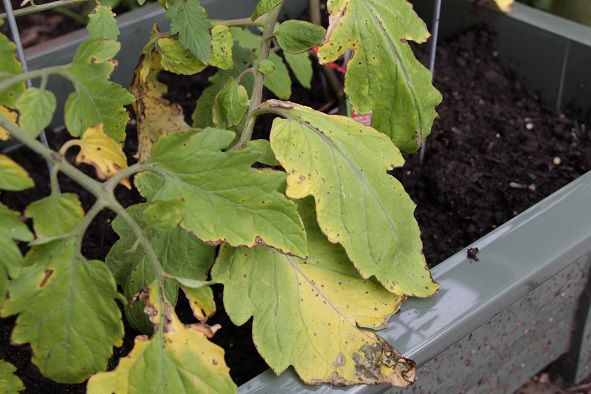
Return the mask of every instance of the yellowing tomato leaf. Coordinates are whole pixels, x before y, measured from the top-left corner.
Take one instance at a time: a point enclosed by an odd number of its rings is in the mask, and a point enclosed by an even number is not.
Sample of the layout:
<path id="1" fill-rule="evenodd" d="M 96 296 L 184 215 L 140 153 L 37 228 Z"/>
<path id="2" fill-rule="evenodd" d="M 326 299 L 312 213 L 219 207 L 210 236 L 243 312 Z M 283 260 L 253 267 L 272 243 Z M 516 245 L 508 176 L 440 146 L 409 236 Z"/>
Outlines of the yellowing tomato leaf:
<path id="1" fill-rule="evenodd" d="M 253 21 L 257 19 L 264 14 L 268 13 L 274 10 L 280 3 L 281 5 L 282 0 L 259 0 L 259 1 L 251 17 Z"/>
<path id="2" fill-rule="evenodd" d="M 397 386 L 406 386 L 414 381 L 415 371 L 413 362 L 405 359 L 385 341 L 370 331 L 358 328 L 363 327 L 375 329 L 383 327 L 397 310 L 403 298 L 390 293 L 373 280 L 363 280 L 349 261 L 345 252 L 340 246 L 329 243 L 315 223 L 313 201 L 309 199 L 300 204 L 300 212 L 304 221 L 310 247 L 310 256 L 305 260 L 283 255 L 270 248 L 255 249 L 223 247 L 213 270 L 213 279 L 224 283 L 224 302 L 226 310 L 234 323 L 241 325 L 253 317 L 253 336 L 256 347 L 277 375 L 292 365 L 304 382 L 312 384 L 328 383 L 337 385 L 352 384 L 378 384 L 385 383 Z"/>
<path id="3" fill-rule="evenodd" d="M 22 69 L 20 62 L 16 59 L 16 46 L 4 35 L 0 33 L 0 82 L 21 73 Z M 5 106 L 12 107 L 20 95 L 25 89 L 25 82 L 22 81 L 13 85 L 4 91 L 0 91 L 0 109 L 3 105 Z M 0 129 L 0 140 L 2 133 L 2 129 Z"/>
<path id="4" fill-rule="evenodd" d="M 15 107 L 19 113 L 19 122 L 21 129 L 31 136 L 36 138 L 51 122 L 56 106 L 56 99 L 53 93 L 47 90 L 43 90 L 33 87 L 31 87 L 21 94 L 15 103 Z"/>
<path id="5" fill-rule="evenodd" d="M 160 62 L 163 69 L 176 74 L 185 75 L 193 75 L 205 69 L 207 65 L 198 59 L 188 50 L 181 45 L 177 39 L 171 38 L 161 38 L 157 40 L 157 46 L 161 57 Z"/>
<path id="6" fill-rule="evenodd" d="M 154 146 L 149 163 L 155 166 L 155 171 L 149 171 L 136 176 L 136 185 L 149 202 L 183 199 L 186 207 L 180 226 L 206 242 L 217 244 L 226 242 L 234 246 L 252 246 L 268 245 L 294 255 L 306 256 L 307 252 L 304 229 L 294 204 L 278 191 L 285 182 L 285 174 L 271 170 L 259 170 L 251 167 L 259 155 L 255 152 L 245 151 L 222 152 L 234 139 L 235 133 L 226 130 L 206 129 L 202 131 L 190 131 L 161 138 Z"/>
<path id="7" fill-rule="evenodd" d="M 431 74 L 415 57 L 407 41 L 425 42 L 429 36 L 426 26 L 414 11 L 411 4 L 406 0 L 329 0 L 328 5 L 330 16 L 330 22 L 325 41 L 318 51 L 319 60 L 324 64 L 335 60 L 349 49 L 353 49 L 354 55 L 348 66 L 345 84 L 345 90 L 356 112 L 360 114 L 373 113 L 372 126 L 390 137 L 399 148 L 405 152 L 414 152 L 430 133 L 433 121 L 437 115 L 435 108 L 441 101 L 441 96 L 431 83 Z"/>
<path id="8" fill-rule="evenodd" d="M 19 191 L 31 188 L 35 186 L 33 181 L 27 172 L 22 167 L 7 156 L 0 154 L 0 190 Z"/>
<path id="9" fill-rule="evenodd" d="M 17 112 L 10 109 L 1 105 L 0 106 L 0 115 L 1 115 L 7 118 L 7 119 L 15 124 L 17 123 L 18 116 Z M 6 141 L 10 139 L 11 137 L 8 131 L 0 126 L 0 141 Z"/>
<path id="10" fill-rule="evenodd" d="M 296 104 L 274 101 L 267 104 L 286 119 L 275 119 L 271 133 L 271 145 L 276 157 L 288 173 L 287 184 L 287 196 L 298 199 L 314 195 L 319 225 L 332 243 L 340 243 L 364 278 L 374 276 L 389 290 L 397 294 L 423 297 L 431 295 L 439 288 L 431 277 L 423 254 L 419 228 L 414 216 L 415 205 L 397 180 L 388 174 L 388 170 L 402 166 L 404 160 L 400 152 L 385 135 L 350 118 L 339 116 L 330 116 Z"/>
<path id="11" fill-rule="evenodd" d="M 30 343 L 33 353 L 32 363 L 36 365 L 44 376 L 61 383 L 81 383 L 93 374 L 106 369 L 107 363 L 113 352 L 113 346 L 121 346 L 124 332 L 120 311 L 115 301 L 117 294 L 115 282 L 107 267 L 101 261 L 88 261 L 78 255 L 76 244 L 73 240 L 65 240 L 34 247 L 27 255 L 20 276 L 9 284 L 9 296 L 2 310 L 2 318 L 18 314 L 11 339 L 14 344 Z"/>
<path id="12" fill-rule="evenodd" d="M 17 394 L 17 393 L 25 390 L 25 387 L 23 383 L 20 378 L 15 375 L 16 367 L 6 361 L 0 360 L 0 386 L 3 394 Z"/>
<path id="13" fill-rule="evenodd" d="M 111 40 L 117 40 L 119 33 L 119 28 L 113 12 L 110 6 L 101 5 L 99 4 L 89 16 L 89 22 L 87 28 L 91 37 L 94 38 L 99 38 Z"/>
<path id="14" fill-rule="evenodd" d="M 147 310 L 151 311 L 151 319 L 157 329 L 151 339 L 141 336 L 136 337 L 134 348 L 128 357 L 122 358 L 115 370 L 97 374 L 90 379 L 88 385 L 88 394 L 114 393 L 121 394 L 166 393 L 235 393 L 237 388 L 230 378 L 229 370 L 225 363 L 223 349 L 210 342 L 206 336 L 193 326 L 186 326 L 181 323 L 170 305 L 163 301 L 157 287 L 153 285 L 150 289 Z"/>
<path id="15" fill-rule="evenodd" d="M 212 51 L 210 60 L 210 64 L 223 70 L 230 70 L 233 66 L 233 48 L 234 42 L 232 33 L 229 27 L 221 25 L 217 25 L 212 28 Z"/>

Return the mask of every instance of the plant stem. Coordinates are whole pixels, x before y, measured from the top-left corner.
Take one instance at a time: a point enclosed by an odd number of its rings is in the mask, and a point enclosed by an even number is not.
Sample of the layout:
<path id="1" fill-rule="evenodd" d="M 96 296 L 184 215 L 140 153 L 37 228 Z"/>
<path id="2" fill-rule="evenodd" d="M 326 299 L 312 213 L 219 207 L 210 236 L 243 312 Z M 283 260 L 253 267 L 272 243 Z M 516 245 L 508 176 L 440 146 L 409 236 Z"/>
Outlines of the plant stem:
<path id="1" fill-rule="evenodd" d="M 319 26 L 322 25 L 321 15 L 320 4 L 320 0 L 309 0 L 310 15 L 310 19 L 311 23 L 312 23 Z"/>
<path id="2" fill-rule="evenodd" d="M 69 79 L 70 77 L 67 71 L 67 66 L 55 66 L 27 72 L 16 75 L 10 75 L 10 77 L 2 80 L 0 84 L 0 92 L 1 92 L 18 83 L 24 81 L 28 79 L 40 78 L 45 78 L 53 74 L 58 74 L 63 76 Z M 0 77 L 2 74 L 0 71 Z"/>
<path id="3" fill-rule="evenodd" d="M 274 34 L 275 26 L 283 4 L 282 1 L 274 10 L 269 13 L 267 17 L 260 50 L 258 58 L 254 65 L 255 73 L 255 77 L 249 110 L 247 116 L 247 120 L 239 141 L 231 150 L 236 150 L 242 148 L 247 142 L 251 140 L 257 117 L 255 113 L 262 101 L 264 82 L 264 75 L 258 70 L 261 62 L 268 59 Z"/>
<path id="4" fill-rule="evenodd" d="M 254 21 L 249 18 L 242 18 L 238 19 L 222 20 L 214 19 L 210 19 L 210 23 L 214 25 L 221 25 L 230 27 L 237 26 L 265 26 L 265 21 L 260 18 Z"/>
<path id="5" fill-rule="evenodd" d="M 33 13 L 40 12 L 52 9 L 58 7 L 67 6 L 84 2 L 89 0 L 60 0 L 52 2 L 44 4 L 35 5 L 20 9 L 14 11 L 14 16 L 17 17 Z M 2 13 L 0 16 L 0 20 L 1 20 L 7 17 L 6 13 Z"/>

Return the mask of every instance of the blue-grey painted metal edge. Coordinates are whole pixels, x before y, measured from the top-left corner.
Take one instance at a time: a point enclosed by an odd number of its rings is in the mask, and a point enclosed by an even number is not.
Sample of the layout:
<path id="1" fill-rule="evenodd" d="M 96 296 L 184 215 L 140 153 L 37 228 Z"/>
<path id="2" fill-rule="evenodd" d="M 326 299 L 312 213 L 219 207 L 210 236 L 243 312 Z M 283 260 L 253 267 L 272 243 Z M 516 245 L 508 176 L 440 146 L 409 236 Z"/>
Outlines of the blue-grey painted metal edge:
<path id="1" fill-rule="evenodd" d="M 461 251 L 436 267 L 432 272 L 441 285 L 441 291 L 437 296 L 425 300 L 415 299 L 406 302 L 401 312 L 392 318 L 388 328 L 379 333 L 407 356 L 417 361 L 419 367 L 480 327 L 490 319 L 528 294 L 591 250 L 591 172 L 586 174 L 471 245 L 480 248 L 479 263 L 466 258 L 466 250 Z M 273 372 L 267 371 L 240 387 L 240 393 L 315 393 L 336 392 L 359 393 L 382 392 L 383 386 L 357 386 L 346 388 L 326 386 L 306 386 L 290 371 L 276 377 Z"/>

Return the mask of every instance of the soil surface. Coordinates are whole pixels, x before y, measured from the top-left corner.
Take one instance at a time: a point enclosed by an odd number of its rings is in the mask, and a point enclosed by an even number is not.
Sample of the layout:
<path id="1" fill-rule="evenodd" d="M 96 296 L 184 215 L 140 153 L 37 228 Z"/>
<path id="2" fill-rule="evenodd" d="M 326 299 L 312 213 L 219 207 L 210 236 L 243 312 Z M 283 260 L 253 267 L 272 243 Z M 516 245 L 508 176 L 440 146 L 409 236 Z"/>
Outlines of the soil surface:
<path id="1" fill-rule="evenodd" d="M 591 170 L 591 129 L 568 114 L 559 114 L 539 102 L 535 94 L 526 91 L 500 66 L 494 48 L 494 35 L 482 28 L 472 30 L 440 45 L 436 83 L 446 99 L 439 109 L 440 118 L 436 121 L 425 163 L 420 167 L 416 156 L 410 157 L 404 169 L 395 172 L 418 205 L 416 214 L 422 229 L 426 256 L 431 265 L 438 263 L 587 171 Z M 210 323 L 220 323 L 223 327 L 213 340 L 224 347 L 233 378 L 239 385 L 267 368 L 250 339 L 250 326 L 234 327 L 224 313 L 221 301 L 222 288 L 215 288 L 219 311 Z M 84 392 L 84 385 L 60 385 L 43 378 L 30 362 L 31 352 L 28 346 L 12 346 L 9 339 L 15 318 L 0 319 L 0 358 L 14 363 L 30 393 L 70 393 Z M 31 172 L 38 186 L 37 190 L 20 193 L 1 193 L 0 202 L 22 211 L 32 201 L 49 193 L 49 180 L 42 161 L 24 149 L 9 154 Z M 113 214 L 104 213 L 96 219 L 87 235 L 84 253 L 89 258 L 103 259 L 117 237 L 109 227 Z M 206 76 L 174 77 L 165 75 L 161 78 L 171 87 L 169 97 L 182 104 L 189 118 L 196 98 L 206 84 Z M 320 86 L 310 92 L 294 85 L 294 100 L 318 108 L 332 109 L 334 105 L 318 72 L 314 86 Z M 129 328 L 123 348 L 117 350 L 109 368 L 116 366 L 118 358 L 130 352 L 135 333 Z M 142 201 L 137 193 L 119 187 L 117 195 L 126 206 Z M 64 178 L 62 184 L 63 190 L 80 193 L 87 210 L 94 200 Z M 190 323 L 192 318 L 185 302 L 180 302 L 177 309 L 183 321 Z M 269 118 L 257 124 L 258 135 L 265 136 L 268 132 Z M 64 141 L 65 133 L 50 136 L 54 149 Z M 131 155 L 136 148 L 132 128 L 126 150 Z M 425 49 L 420 49 L 420 57 L 425 57 Z"/>

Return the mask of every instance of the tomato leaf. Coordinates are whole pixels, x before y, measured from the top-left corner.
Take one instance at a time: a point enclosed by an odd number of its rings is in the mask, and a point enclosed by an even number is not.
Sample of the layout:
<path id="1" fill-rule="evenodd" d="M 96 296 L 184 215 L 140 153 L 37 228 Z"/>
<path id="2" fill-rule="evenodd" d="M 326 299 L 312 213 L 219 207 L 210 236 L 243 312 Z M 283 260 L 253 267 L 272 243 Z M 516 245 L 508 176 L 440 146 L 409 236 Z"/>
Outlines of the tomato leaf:
<path id="1" fill-rule="evenodd" d="M 0 360 L 0 387 L 2 387 L 2 393 L 7 394 L 17 394 L 17 393 L 25 390 L 25 387 L 23 383 L 20 378 L 15 375 L 16 367 L 6 361 Z"/>
<path id="2" fill-rule="evenodd" d="M 198 0 L 174 0 L 169 8 L 166 12 L 165 17 L 171 21 L 171 32 L 179 36 L 180 43 L 194 55 L 198 59 L 204 63 L 209 63 L 211 54 L 211 38 L 206 10 L 200 5 Z"/>
<path id="3" fill-rule="evenodd" d="M 7 118 L 10 121 L 16 125 L 18 117 L 18 113 L 17 112 L 10 109 L 1 105 L 0 106 L 0 114 Z M 11 137 L 8 131 L 1 127 L 0 128 L 0 141 L 6 141 L 10 139 Z"/>
<path id="4" fill-rule="evenodd" d="M 257 19 L 263 15 L 272 11 L 280 4 L 281 4 L 282 0 L 259 0 L 259 1 L 251 17 L 253 21 Z"/>
<path id="5" fill-rule="evenodd" d="M 0 190 L 17 191 L 25 190 L 35 186 L 33 180 L 29 175 L 22 167 L 7 156 L 0 154 Z"/>
<path id="6" fill-rule="evenodd" d="M 250 102 L 246 88 L 243 86 L 238 84 L 235 79 L 230 79 L 216 96 L 215 100 L 215 104 L 213 108 L 213 120 L 216 126 L 220 128 L 230 128 L 239 125 L 247 112 Z"/>
<path id="7" fill-rule="evenodd" d="M 217 25 L 212 28 L 212 52 L 210 60 L 210 64 L 223 70 L 230 70 L 233 66 L 233 48 L 234 42 L 232 33 L 229 27 L 221 25 Z"/>
<path id="8" fill-rule="evenodd" d="M 4 35 L 0 33 L 0 82 L 4 80 L 12 77 L 21 73 L 22 69 L 20 62 L 16 59 L 16 46 Z M 0 91 L 0 106 L 4 105 L 5 106 L 12 107 L 18 98 L 25 90 L 25 82 L 22 81 L 13 85 L 4 91 Z M 2 132 L 0 128 L 0 135 Z"/>
<path id="9" fill-rule="evenodd" d="M 91 37 L 94 38 L 99 38 L 111 40 L 117 40 L 120 32 L 115 17 L 116 15 L 112 11 L 111 7 L 102 5 L 99 4 L 89 16 L 89 22 L 87 28 Z"/>
<path id="10" fill-rule="evenodd" d="M 84 211 L 77 195 L 70 193 L 64 194 L 53 194 L 30 204 L 25 211 L 25 215 L 33 220 L 35 232 L 38 238 L 43 238 L 50 239 L 66 235 L 74 231 L 84 218 Z"/>
<path id="11" fill-rule="evenodd" d="M 299 83 L 304 87 L 310 89 L 313 76 L 313 69 L 311 60 L 308 52 L 305 52 L 296 54 L 288 53 L 284 53 L 285 59 L 290 67 Z"/>
<path id="12" fill-rule="evenodd" d="M 19 113 L 19 122 L 21 129 L 31 136 L 36 138 L 51 122 L 56 106 L 56 99 L 53 93 L 47 90 L 43 90 L 33 87 L 31 87 L 21 94 L 15 103 L 15 107 Z"/>
<path id="13" fill-rule="evenodd" d="M 157 42 L 158 49 L 161 56 L 160 63 L 163 69 L 170 72 L 182 75 L 193 75 L 205 69 L 207 65 L 195 57 L 190 51 L 186 49 L 175 38 L 159 38 Z"/>
<path id="14" fill-rule="evenodd" d="M 302 53 L 315 47 L 321 43 L 327 31 L 323 27 L 315 25 L 309 22 L 296 20 L 289 20 L 280 24 L 276 32 L 276 38 L 279 45 L 285 52 L 294 53 Z"/>

